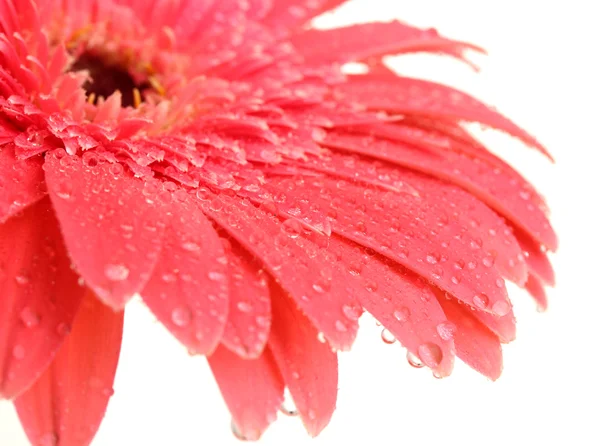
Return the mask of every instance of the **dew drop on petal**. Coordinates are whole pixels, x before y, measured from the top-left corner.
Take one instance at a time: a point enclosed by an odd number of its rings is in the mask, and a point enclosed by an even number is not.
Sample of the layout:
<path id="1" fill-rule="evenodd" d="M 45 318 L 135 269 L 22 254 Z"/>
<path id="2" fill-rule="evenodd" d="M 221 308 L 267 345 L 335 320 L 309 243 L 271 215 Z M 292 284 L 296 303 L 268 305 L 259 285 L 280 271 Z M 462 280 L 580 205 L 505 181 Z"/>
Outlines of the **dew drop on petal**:
<path id="1" fill-rule="evenodd" d="M 242 312 L 245 313 L 249 313 L 252 309 L 252 305 L 247 302 L 242 301 L 237 303 L 237 309 Z"/>
<path id="2" fill-rule="evenodd" d="M 394 317 L 400 322 L 405 323 L 403 322 L 407 322 L 410 317 L 410 310 L 406 307 L 401 307 L 393 313 Z"/>
<path id="3" fill-rule="evenodd" d="M 318 341 L 325 344 L 326 340 L 325 336 L 323 332 L 319 332 L 317 336 Z"/>
<path id="4" fill-rule="evenodd" d="M 347 326 L 341 320 L 337 320 L 335 324 L 335 329 L 339 332 L 346 332 L 347 330 Z"/>
<path id="5" fill-rule="evenodd" d="M 25 307 L 20 314 L 20 319 L 23 324 L 28 328 L 32 328 L 37 326 L 40 322 L 40 318 L 38 314 L 34 310 L 29 307 Z"/>
<path id="6" fill-rule="evenodd" d="M 437 325 L 436 330 L 441 339 L 446 341 L 450 341 L 454 336 L 456 332 L 456 326 L 451 322 L 447 321 L 441 323 Z"/>
<path id="7" fill-rule="evenodd" d="M 231 422 L 231 431 L 235 438 L 241 441 L 248 441 L 249 439 L 244 436 L 240 431 L 235 424 L 233 420 Z"/>
<path id="8" fill-rule="evenodd" d="M 507 301 L 503 300 L 500 300 L 495 302 L 492 306 L 492 311 L 497 315 L 501 317 L 504 316 L 509 313 L 510 309 L 510 305 Z"/>
<path id="9" fill-rule="evenodd" d="M 18 360 L 21 360 L 25 358 L 26 353 L 25 348 L 21 345 L 17 345 L 13 348 L 12 353 L 13 357 Z"/>
<path id="10" fill-rule="evenodd" d="M 418 353 L 420 358 L 423 363 L 430 367 L 435 367 L 439 365 L 442 361 L 443 355 L 441 348 L 437 345 L 433 343 L 423 343 L 418 348 Z"/>
<path id="11" fill-rule="evenodd" d="M 392 344 L 397 341 L 396 340 L 395 336 L 387 329 L 385 327 L 381 332 L 381 338 L 384 343 L 388 344 Z"/>
<path id="12" fill-rule="evenodd" d="M 172 321 L 176 326 L 180 327 L 184 327 L 188 325 L 191 321 L 192 316 L 191 312 L 188 308 L 182 307 L 176 307 L 172 312 L 171 317 Z"/>
<path id="13" fill-rule="evenodd" d="M 280 412 L 287 416 L 298 416 L 298 411 L 289 392 L 290 391 L 286 388 L 284 392 L 284 399 L 280 407 Z"/>
<path id="14" fill-rule="evenodd" d="M 38 445 L 41 446 L 57 446 L 58 444 L 59 438 L 57 434 L 53 432 L 48 433 L 44 434 L 38 438 Z"/>
<path id="15" fill-rule="evenodd" d="M 349 305 L 345 305 L 341 308 L 344 314 L 348 319 L 352 321 L 356 321 L 358 320 L 360 316 L 360 312 L 358 308 Z"/>
<path id="16" fill-rule="evenodd" d="M 411 352 L 407 352 L 407 360 L 409 364 L 410 365 L 415 368 L 422 368 L 424 365 L 421 361 L 419 357 Z"/>
<path id="17" fill-rule="evenodd" d="M 489 303 L 489 299 L 487 295 L 483 293 L 482 293 L 475 295 L 473 298 L 473 304 L 478 308 L 482 310 L 484 310 L 488 307 Z"/>
<path id="18" fill-rule="evenodd" d="M 127 279 L 129 275 L 129 270 L 126 266 L 119 264 L 107 264 L 105 268 L 104 272 L 107 279 L 111 281 L 116 282 L 122 281 Z"/>

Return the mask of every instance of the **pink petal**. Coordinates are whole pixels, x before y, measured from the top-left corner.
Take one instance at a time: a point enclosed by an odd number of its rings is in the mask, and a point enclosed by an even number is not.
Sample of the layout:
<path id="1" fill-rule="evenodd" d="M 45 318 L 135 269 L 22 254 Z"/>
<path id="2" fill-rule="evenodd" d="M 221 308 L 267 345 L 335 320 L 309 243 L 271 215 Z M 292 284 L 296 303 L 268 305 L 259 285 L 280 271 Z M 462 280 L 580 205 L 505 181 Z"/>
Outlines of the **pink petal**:
<path id="1" fill-rule="evenodd" d="M 246 200 L 239 202 L 223 194 L 217 197 L 205 190 L 198 190 L 202 197 L 204 211 L 248 252 L 260 259 L 266 269 L 292 297 L 298 306 L 318 329 L 322 331 L 333 347 L 343 350 L 349 349 L 357 333 L 358 325 L 356 321 L 347 320 L 343 312 L 343 307 L 352 301 L 345 291 L 343 285 L 333 280 L 333 267 L 323 251 L 313 244 L 300 238 L 294 238 L 297 234 L 288 231 L 288 227 L 271 215 L 255 207 Z"/>
<path id="2" fill-rule="evenodd" d="M 471 237 L 467 228 L 459 222 L 441 213 L 427 202 L 411 195 L 369 189 L 346 182 L 324 177 L 323 178 L 269 179 L 264 188 L 273 194 L 286 199 L 279 207 L 295 210 L 306 198 L 310 202 L 312 215 L 330 217 L 332 230 L 348 239 L 388 257 L 454 295 L 460 300 L 486 311 L 503 315 L 510 311 L 510 303 L 502 280 L 496 268 L 487 268 L 483 260 L 487 254 L 482 248 L 482 240 Z M 446 217 L 441 225 L 441 217 Z"/>
<path id="3" fill-rule="evenodd" d="M 44 176 L 42 166 L 43 158 L 38 156 L 24 160 L 16 160 L 12 145 L 6 145 L 0 149 L 0 224 L 30 205 L 41 199 L 46 193 L 44 182 Z"/>
<path id="4" fill-rule="evenodd" d="M 528 280 L 525 286 L 525 288 L 534 299 L 537 303 L 539 311 L 546 311 L 548 306 L 548 301 L 544 287 L 542 281 L 534 275 L 530 275 Z"/>
<path id="5" fill-rule="evenodd" d="M 474 369 L 492 380 L 496 380 L 500 375 L 502 371 L 502 351 L 499 339 L 482 324 L 463 306 L 450 297 L 441 295 L 438 299 L 446 315 L 450 321 L 454 323 L 457 329 L 454 338 L 457 356 L 467 364 Z"/>
<path id="6" fill-rule="evenodd" d="M 230 248 L 226 250 L 227 264 L 229 275 L 230 299 L 229 314 L 222 341 L 224 345 L 239 356 L 245 358 L 258 358 L 262 353 L 267 342 L 271 326 L 271 305 L 267 277 L 259 263 L 255 260 L 234 241 L 224 240 L 224 244 Z"/>
<path id="7" fill-rule="evenodd" d="M 168 329 L 178 339 L 194 354 L 210 354 L 217 346 L 223 334 L 229 306 L 229 299 L 227 273 L 227 261 L 221 241 L 213 227 L 193 200 L 180 190 L 181 194 L 174 193 L 174 202 L 169 205 L 170 218 L 164 233 L 163 247 L 151 277 L 141 293 L 143 299 L 155 315 Z"/>
<path id="8" fill-rule="evenodd" d="M 448 376 L 452 371 L 454 359 L 454 345 L 452 339 L 452 329 L 433 292 L 425 282 L 398 265 L 382 257 L 368 255 L 357 245 L 334 236 L 329 239 L 329 249 L 355 277 L 359 284 L 348 283 L 351 288 L 358 289 L 358 298 L 363 307 L 368 311 L 386 328 L 394 335 L 397 340 L 413 354 L 421 357 L 424 364 L 431 368 L 437 376 Z"/>
<path id="9" fill-rule="evenodd" d="M 468 49 L 483 52 L 483 50 L 471 44 L 455 41 L 442 37 L 433 29 L 420 29 L 397 21 L 387 22 L 364 23 L 349 26 L 324 30 L 312 29 L 292 36 L 291 40 L 295 47 L 304 57 L 305 63 L 312 65 L 319 65 L 337 63 L 341 64 L 354 61 L 361 61 L 371 58 L 376 58 L 386 55 L 423 51 L 448 54 L 461 58 L 464 51 Z"/>
<path id="10" fill-rule="evenodd" d="M 71 270 L 56 218 L 51 208 L 50 200 L 46 198 L 31 205 L 20 214 L 0 225 L 0 285 L 2 292 L 0 303 L 0 396 L 6 398 L 14 397 L 31 385 L 46 368 L 58 350 L 68 332 L 85 290 L 78 283 L 78 276 Z"/>
<path id="11" fill-rule="evenodd" d="M 89 444 L 94 436 L 104 416 L 108 402 L 113 393 L 112 388 L 120 351 L 123 325 L 123 313 L 116 313 L 96 299 L 92 293 L 88 292 L 78 311 L 71 333 L 57 355 L 52 364 L 31 388 L 15 400 L 15 405 L 22 424 L 29 439 L 33 445 L 81 446 Z"/>
<path id="12" fill-rule="evenodd" d="M 59 157 L 57 153 L 46 155 L 44 167 L 49 192 L 61 226 L 68 250 L 78 271 L 89 286 L 106 303 L 116 309 L 122 308 L 134 294 L 140 292 L 148 280 L 158 258 L 164 225 L 162 211 L 157 210 L 158 205 L 153 202 L 158 189 L 154 184 L 136 179 L 119 164 L 104 164 L 86 165 L 81 158 L 74 156 Z"/>
<path id="13" fill-rule="evenodd" d="M 306 23 L 316 16 L 335 8 L 349 0 L 276 0 L 269 14 L 262 20 L 267 26 L 279 31 L 284 32 L 300 26 Z"/>
<path id="14" fill-rule="evenodd" d="M 531 272 L 546 285 L 553 286 L 555 285 L 555 275 L 554 270 L 550 262 L 544 249 L 536 242 L 526 235 L 517 232 L 517 238 L 522 248 L 526 255 L 525 259 L 528 267 Z"/>
<path id="15" fill-rule="evenodd" d="M 358 102 L 371 109 L 403 114 L 410 114 L 423 115 L 434 118 L 448 118 L 454 120 L 460 120 L 477 122 L 505 132 L 514 136 L 551 158 L 546 149 L 532 136 L 517 126 L 511 121 L 481 102 L 463 92 L 444 85 L 428 81 L 399 76 L 395 79 L 367 75 L 365 76 L 351 76 L 351 81 L 337 87 L 337 92 L 346 99 Z"/>
<path id="16" fill-rule="evenodd" d="M 503 169 L 480 157 L 476 160 L 466 155 L 448 151 L 440 152 L 426 151 L 404 144 L 383 139 L 337 132 L 329 132 L 324 142 L 325 146 L 361 154 L 391 162 L 456 184 L 474 195 L 541 243 L 553 250 L 557 248 L 557 238 L 548 221 L 545 205 L 534 189 L 509 167 Z"/>
<path id="17" fill-rule="evenodd" d="M 274 357 L 292 397 L 301 418 L 309 434 L 316 437 L 328 423 L 336 406 L 338 377 L 337 355 L 326 342 L 320 342 L 318 338 L 318 332 L 308 319 L 299 311 L 295 304 L 279 286 L 272 284 L 271 290 L 272 296 L 273 325 L 269 345 Z"/>
<path id="18" fill-rule="evenodd" d="M 234 425 L 243 438 L 250 440 L 258 440 L 267 427 L 276 419 L 277 411 L 283 402 L 284 382 L 270 351 L 266 349 L 258 358 L 250 360 L 241 358 L 221 345 L 208 359 L 209 364 L 221 391 L 223 397 L 232 415 Z"/>

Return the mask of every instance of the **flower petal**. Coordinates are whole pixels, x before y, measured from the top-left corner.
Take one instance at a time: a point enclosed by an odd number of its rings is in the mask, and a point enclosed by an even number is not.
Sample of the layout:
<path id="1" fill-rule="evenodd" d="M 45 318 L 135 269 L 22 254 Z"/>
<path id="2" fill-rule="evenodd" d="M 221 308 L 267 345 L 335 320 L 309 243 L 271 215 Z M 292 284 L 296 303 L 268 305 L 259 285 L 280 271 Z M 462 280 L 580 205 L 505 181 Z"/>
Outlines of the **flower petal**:
<path id="1" fill-rule="evenodd" d="M 261 355 L 267 342 L 271 326 L 271 304 L 267 276 L 256 261 L 234 241 L 225 239 L 223 244 L 230 248 L 226 250 L 227 264 L 229 272 L 230 302 L 228 318 L 223 337 L 221 341 L 224 345 L 239 356 L 246 358 L 256 358 Z"/>
<path id="2" fill-rule="evenodd" d="M 409 194 L 399 194 L 372 189 L 366 189 L 362 186 L 325 177 L 317 178 L 294 178 L 294 180 L 270 178 L 264 189 L 287 199 L 280 206 L 289 209 L 300 207 L 300 203 L 308 198 L 311 212 L 306 218 L 330 217 L 332 231 L 395 261 L 454 295 L 460 300 L 486 311 L 503 315 L 511 310 L 504 283 L 496 269 L 486 267 L 483 260 L 487 254 L 482 248 L 482 240 L 472 236 L 461 222 L 443 213 L 429 202 Z"/>
<path id="3" fill-rule="evenodd" d="M 539 311 L 546 311 L 548 306 L 548 302 L 545 290 L 542 282 L 534 275 L 530 275 L 526 284 L 525 288 L 534 299 L 537 303 Z"/>
<path id="4" fill-rule="evenodd" d="M 136 179 L 119 164 L 108 164 L 86 165 L 79 156 L 59 156 L 55 153 L 46 155 L 44 168 L 50 196 L 58 217 L 68 250 L 78 271 L 100 299 L 116 309 L 121 309 L 132 296 L 140 291 L 148 280 L 157 260 L 161 244 L 164 225 L 162 212 L 158 211 L 153 201 L 158 190 L 153 184 Z"/>
<path id="5" fill-rule="evenodd" d="M 492 380 L 496 380 L 500 375 L 502 371 L 502 351 L 499 339 L 480 322 L 463 306 L 448 296 L 443 296 L 443 292 L 438 299 L 447 317 L 456 327 L 456 332 L 454 336 L 454 340 L 457 356 L 468 365 Z"/>
<path id="6" fill-rule="evenodd" d="M 279 0 L 274 3 L 272 8 L 263 21 L 267 26 L 281 32 L 284 32 L 300 26 L 306 23 L 316 16 L 326 12 L 339 6 L 350 0 Z"/>
<path id="7" fill-rule="evenodd" d="M 88 291 L 77 314 L 72 331 L 51 365 L 32 387 L 14 401 L 20 420 L 31 443 L 37 445 L 79 446 L 89 444 L 96 432 L 104 416 L 108 402 L 113 392 L 112 388 L 120 351 L 123 325 L 123 312 L 116 313 L 96 299 L 92 292 Z"/>
<path id="8" fill-rule="evenodd" d="M 0 149 L 0 224 L 9 218 L 25 208 L 39 200 L 46 195 L 42 165 L 43 160 L 42 156 L 38 156 L 24 160 L 16 160 L 14 150 L 10 145 L 6 145 Z"/>
<path id="9" fill-rule="evenodd" d="M 295 304 L 285 292 L 274 283 L 271 287 L 272 297 L 273 325 L 269 345 L 274 357 L 292 397 L 302 420 L 309 434 L 316 437 L 328 423 L 335 408 L 337 396 L 338 372 L 337 355 L 326 342 L 320 342 L 318 338 L 318 332 L 308 319 L 299 311 Z"/>
<path id="10" fill-rule="evenodd" d="M 78 284 L 78 277 L 71 269 L 57 221 L 48 198 L 43 198 L 0 226 L 0 285 L 2 292 L 0 303 L 0 397 L 12 398 L 27 388 L 44 371 L 59 348 L 69 330 L 85 289 Z"/>
<path id="11" fill-rule="evenodd" d="M 229 302 L 226 257 L 221 241 L 215 230 L 194 201 L 183 194 L 174 194 L 178 200 L 169 205 L 170 219 L 165 230 L 163 246 L 151 278 L 141 292 L 142 298 L 159 320 L 194 354 L 210 354 L 217 346 L 223 334 L 227 317 Z"/>
<path id="12" fill-rule="evenodd" d="M 433 148 L 428 149 L 418 148 L 404 143 L 363 135 L 355 135 L 339 132 L 328 132 L 324 142 L 325 146 L 361 154 L 387 161 L 448 181 L 464 189 L 474 195 L 509 220 L 514 225 L 524 230 L 532 237 L 552 250 L 557 248 L 557 238 L 547 218 L 545 204 L 539 194 L 512 169 L 507 166 L 502 168 L 495 163 L 481 157 L 474 158 L 468 155 L 448 150 L 440 151 Z"/>
<path id="13" fill-rule="evenodd" d="M 313 244 L 287 232 L 287 227 L 271 215 L 255 207 L 246 200 L 240 203 L 229 197 L 222 195 L 217 197 L 205 190 L 202 198 L 204 211 L 232 237 L 236 239 L 247 251 L 261 260 L 265 268 L 292 297 L 298 306 L 318 329 L 322 331 L 333 347 L 343 350 L 350 348 L 358 330 L 357 321 L 346 321 L 342 308 L 351 302 L 344 286 L 332 279 L 332 269 L 331 262 L 325 258 L 325 253 Z"/>
<path id="14" fill-rule="evenodd" d="M 303 55 L 305 63 L 309 65 L 320 65 L 363 61 L 367 59 L 396 54 L 423 51 L 435 53 L 446 53 L 462 59 L 462 53 L 468 49 L 483 52 L 481 48 L 471 44 L 455 41 L 442 37 L 433 29 L 421 29 L 396 21 L 384 22 L 365 23 L 330 29 L 311 29 L 291 37 L 291 41 L 299 52 Z"/>
<path id="15" fill-rule="evenodd" d="M 364 250 L 351 242 L 346 242 L 333 235 L 329 241 L 329 251 L 339 258 L 339 262 L 344 264 L 359 281 L 357 294 L 359 301 L 367 311 L 373 315 L 384 327 L 388 329 L 407 350 L 420 357 L 424 364 L 431 368 L 437 376 L 448 376 L 452 371 L 454 359 L 454 345 L 452 339 L 452 330 L 442 309 L 427 283 L 398 265 L 382 257 L 363 254 Z"/>
<path id="16" fill-rule="evenodd" d="M 232 415 L 234 425 L 241 436 L 248 440 L 258 440 L 267 427 L 276 419 L 277 412 L 283 401 L 284 383 L 280 373 L 269 349 L 264 350 L 258 358 L 250 360 L 241 358 L 221 345 L 212 355 L 207 358 L 222 395 Z"/>
<path id="17" fill-rule="evenodd" d="M 519 139 L 552 159 L 550 155 L 542 144 L 529 134 L 501 114 L 469 95 L 453 88 L 433 82 L 401 76 L 395 78 L 365 75 L 366 76 L 351 76 L 349 82 L 336 87 L 336 92 L 348 100 L 359 102 L 370 109 L 409 115 L 422 115 L 434 118 L 476 122 L 505 132 Z"/>
<path id="18" fill-rule="evenodd" d="M 555 275 L 554 270 L 550 262 L 544 249 L 536 242 L 526 235 L 517 232 L 517 238 L 526 256 L 525 259 L 530 272 L 532 273 L 546 285 L 553 286 L 555 285 Z"/>

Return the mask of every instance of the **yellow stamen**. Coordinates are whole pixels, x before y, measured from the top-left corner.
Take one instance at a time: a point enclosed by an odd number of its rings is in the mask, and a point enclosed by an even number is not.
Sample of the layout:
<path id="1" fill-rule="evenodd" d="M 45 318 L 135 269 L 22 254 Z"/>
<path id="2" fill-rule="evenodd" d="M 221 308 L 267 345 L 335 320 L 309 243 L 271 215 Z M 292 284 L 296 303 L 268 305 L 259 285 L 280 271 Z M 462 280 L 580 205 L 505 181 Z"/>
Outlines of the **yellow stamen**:
<path id="1" fill-rule="evenodd" d="M 78 42 L 81 38 L 86 36 L 93 28 L 94 27 L 90 24 L 83 27 L 73 32 L 69 38 L 67 39 L 66 44 L 67 48 L 72 48 L 77 45 Z"/>
<path id="2" fill-rule="evenodd" d="M 134 88 L 133 91 L 133 107 L 137 109 L 141 105 L 142 101 L 141 93 L 140 92 L 138 88 Z"/>
<path id="3" fill-rule="evenodd" d="M 87 99 L 87 102 L 90 104 L 94 104 L 96 98 L 96 94 L 91 92 Z"/>
<path id="4" fill-rule="evenodd" d="M 155 76 L 152 76 L 147 79 L 150 84 L 157 92 L 160 96 L 164 96 L 166 92 L 165 88 L 163 86 L 160 82 Z"/>

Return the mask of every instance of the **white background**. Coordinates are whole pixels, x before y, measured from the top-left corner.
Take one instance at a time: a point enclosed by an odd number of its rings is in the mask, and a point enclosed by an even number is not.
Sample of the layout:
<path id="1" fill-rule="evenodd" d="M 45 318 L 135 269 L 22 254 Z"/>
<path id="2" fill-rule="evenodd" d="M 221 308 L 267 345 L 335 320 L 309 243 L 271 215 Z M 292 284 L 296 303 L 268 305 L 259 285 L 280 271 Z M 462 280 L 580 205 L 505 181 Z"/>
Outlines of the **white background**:
<path id="1" fill-rule="evenodd" d="M 598 423 L 600 392 L 597 378 L 600 335 L 600 292 L 597 285 L 600 250 L 597 210 L 600 204 L 599 144 L 600 72 L 597 67 L 600 42 L 594 0 L 553 1 L 529 0 L 480 1 L 476 0 L 356 0 L 337 15 L 320 21 L 321 25 L 397 17 L 423 27 L 435 26 L 447 36 L 476 42 L 489 50 L 490 57 L 477 59 L 483 68 L 479 75 L 454 62 L 421 56 L 402 58 L 397 66 L 403 73 L 424 76 L 456 86 L 480 96 L 540 138 L 555 156 L 558 164 L 552 166 L 540 156 L 507 137 L 486 131 L 484 137 L 538 186 L 548 198 L 561 242 L 559 253 L 553 257 L 558 277 L 558 286 L 550 292 L 550 310 L 538 315 L 532 302 L 521 290 L 512 290 L 518 324 L 518 340 L 505 348 L 505 372 L 494 384 L 458 363 L 451 378 L 436 381 L 427 370 L 408 367 L 402 347 L 383 344 L 373 320 L 365 318 L 354 351 L 341 355 L 341 373 L 338 409 L 328 429 L 313 441 L 303 431 L 299 419 L 281 417 L 258 444 L 270 446 L 357 444 L 386 445 L 408 444 L 487 445 L 525 444 L 600 445 Z M 157 445 L 238 445 L 229 430 L 229 416 L 203 358 L 191 358 L 139 304 L 132 304 L 128 315 L 123 352 L 115 388 L 116 392 L 94 446 Z M 27 443 L 9 404 L 0 402 L 0 446 L 23 446 Z"/>

